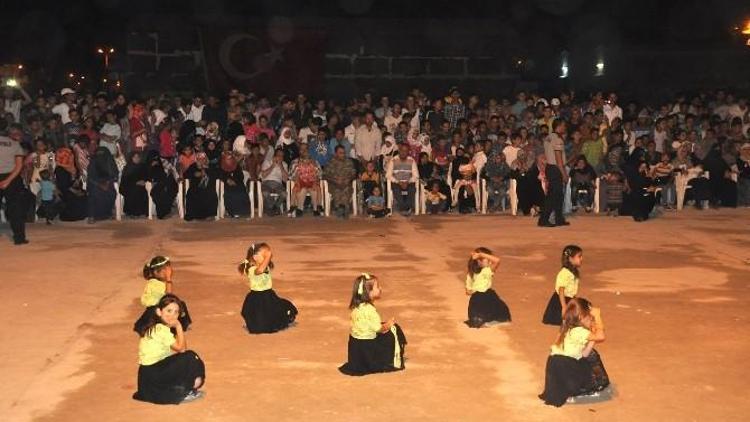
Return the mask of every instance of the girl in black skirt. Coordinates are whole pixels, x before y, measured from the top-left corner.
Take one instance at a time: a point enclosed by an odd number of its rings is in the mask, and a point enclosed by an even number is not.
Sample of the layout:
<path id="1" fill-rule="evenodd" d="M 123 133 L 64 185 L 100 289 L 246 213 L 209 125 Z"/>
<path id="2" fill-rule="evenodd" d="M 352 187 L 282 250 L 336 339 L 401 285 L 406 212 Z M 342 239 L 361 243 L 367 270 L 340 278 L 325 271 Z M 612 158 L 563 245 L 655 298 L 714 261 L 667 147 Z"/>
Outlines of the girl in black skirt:
<path id="1" fill-rule="evenodd" d="M 284 329 L 294 322 L 298 311 L 296 307 L 288 300 L 278 297 L 272 288 L 271 272 L 273 268 L 271 247 L 265 243 L 259 243 L 250 245 L 245 258 L 237 270 L 248 278 L 250 291 L 246 296 L 242 308 L 241 314 L 245 321 L 245 326 L 250 333 L 273 333 Z"/>
<path id="2" fill-rule="evenodd" d="M 568 301 L 576 296 L 578 292 L 580 271 L 583 260 L 583 253 L 581 248 L 576 245 L 567 245 L 563 250 L 561 259 L 562 267 L 556 276 L 555 290 L 551 296 L 543 316 L 542 322 L 545 324 L 559 326 L 562 322 L 562 314 Z"/>
<path id="3" fill-rule="evenodd" d="M 471 296 L 468 308 L 468 319 L 465 323 L 473 328 L 479 328 L 489 322 L 511 322 L 511 317 L 509 308 L 498 296 L 492 287 L 492 278 L 500 263 L 500 259 L 492 254 L 488 248 L 480 247 L 473 251 L 468 262 L 468 271 L 465 282 L 466 294 Z"/>
<path id="4" fill-rule="evenodd" d="M 150 321 L 140 330 L 138 385 L 138 391 L 133 395 L 133 399 L 159 404 L 176 404 L 192 401 L 201 397 L 203 393 L 199 391 L 205 381 L 205 365 L 196 353 L 187 349 L 185 337 L 179 318 L 180 314 L 180 299 L 169 293 L 160 299 Z"/>
<path id="5" fill-rule="evenodd" d="M 597 393 L 609 385 L 609 380 L 598 353 L 593 348 L 595 343 L 605 341 L 603 325 L 595 318 L 598 314 L 587 300 L 580 298 L 572 298 L 567 305 L 559 335 L 555 343 L 551 347 L 551 353 L 547 360 L 545 372 L 545 385 L 544 390 L 539 396 L 546 404 L 561 407 L 566 401 L 575 402 L 574 397 Z"/>
<path id="6" fill-rule="evenodd" d="M 150 323 L 156 310 L 156 306 L 164 295 L 173 293 L 173 284 L 172 280 L 173 272 L 173 268 L 169 258 L 164 256 L 156 256 L 143 266 L 143 278 L 147 281 L 140 299 L 141 303 L 145 308 L 144 312 L 134 325 L 134 331 L 140 333 L 144 331 L 144 327 Z M 180 306 L 181 312 L 179 318 L 182 330 L 186 332 L 192 322 L 185 303 L 181 301 Z"/>
<path id="7" fill-rule="evenodd" d="M 360 376 L 373 373 L 396 371 L 404 369 L 404 350 L 407 343 L 404 334 L 393 318 L 386 322 L 382 321 L 374 305 L 374 301 L 380 298 L 382 292 L 377 278 L 367 273 L 363 273 L 354 282 L 351 301 L 349 307 L 351 311 L 351 330 L 348 345 L 348 361 L 338 369 L 344 374 L 354 376 Z"/>

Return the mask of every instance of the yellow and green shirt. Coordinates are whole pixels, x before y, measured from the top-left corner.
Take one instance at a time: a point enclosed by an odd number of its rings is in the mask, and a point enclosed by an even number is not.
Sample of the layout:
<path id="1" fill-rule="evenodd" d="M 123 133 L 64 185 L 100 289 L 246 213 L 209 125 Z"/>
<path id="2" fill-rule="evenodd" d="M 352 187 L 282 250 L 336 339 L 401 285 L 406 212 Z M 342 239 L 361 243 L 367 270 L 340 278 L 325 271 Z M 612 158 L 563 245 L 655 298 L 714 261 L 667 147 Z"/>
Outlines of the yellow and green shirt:
<path id="1" fill-rule="evenodd" d="M 570 270 L 566 268 L 562 268 L 557 275 L 556 279 L 555 288 L 556 293 L 562 286 L 564 289 L 564 296 L 569 298 L 573 298 L 577 296 L 578 288 L 579 284 L 579 280 Z"/>
<path id="2" fill-rule="evenodd" d="M 147 366 L 152 365 L 170 356 L 173 353 L 171 347 L 176 341 L 175 337 L 166 325 L 160 323 L 156 325 L 140 339 L 139 346 L 139 364 Z"/>
<path id="3" fill-rule="evenodd" d="M 466 281 L 466 289 L 476 292 L 485 292 L 492 287 L 492 278 L 494 273 L 490 267 L 483 267 L 479 273 L 473 275 L 467 274 Z"/>
<path id="4" fill-rule="evenodd" d="M 141 297 L 141 304 L 146 307 L 153 306 L 157 305 L 159 301 L 166 293 L 166 283 L 160 280 L 152 278 L 153 279 L 149 279 L 145 286 L 143 293 Z"/>
<path id="5" fill-rule="evenodd" d="M 271 275 L 269 270 L 261 274 L 255 274 L 257 266 L 251 266 L 248 270 L 247 276 L 250 290 L 255 291 L 264 291 L 272 289 L 272 280 Z"/>
<path id="6" fill-rule="evenodd" d="M 582 353 L 588 342 L 590 335 L 590 331 L 583 327 L 574 327 L 568 331 L 561 345 L 553 344 L 551 347 L 551 355 L 560 355 L 570 357 L 575 359 L 579 359 L 582 357 Z"/>
<path id="7" fill-rule="evenodd" d="M 351 336 L 357 339 L 375 339 L 382 328 L 382 321 L 376 309 L 372 304 L 367 303 L 363 303 L 351 311 Z"/>

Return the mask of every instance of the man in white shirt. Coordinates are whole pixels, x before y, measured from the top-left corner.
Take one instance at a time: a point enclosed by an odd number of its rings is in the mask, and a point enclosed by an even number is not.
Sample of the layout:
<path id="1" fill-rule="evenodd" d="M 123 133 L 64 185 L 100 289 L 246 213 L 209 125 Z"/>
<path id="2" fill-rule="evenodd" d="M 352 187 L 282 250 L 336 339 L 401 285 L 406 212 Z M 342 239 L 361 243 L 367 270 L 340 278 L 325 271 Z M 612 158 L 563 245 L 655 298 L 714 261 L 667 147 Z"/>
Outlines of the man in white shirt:
<path id="1" fill-rule="evenodd" d="M 120 125 L 117 123 L 115 111 L 111 110 L 107 110 L 106 115 L 106 122 L 103 126 L 100 131 L 101 136 L 100 141 L 100 146 L 103 146 L 107 148 L 113 156 L 117 156 L 117 146 L 121 139 L 122 131 Z"/>
<path id="2" fill-rule="evenodd" d="M 23 97 L 23 100 L 19 99 L 14 99 L 14 88 L 9 86 L 5 87 L 3 94 L 4 98 L 5 106 L 4 111 L 13 115 L 14 121 L 16 123 L 20 123 L 20 111 L 22 106 L 28 104 L 32 102 L 31 98 L 25 90 L 19 85 L 17 88 Z"/>
<path id="3" fill-rule="evenodd" d="M 60 116 L 63 124 L 69 123 L 70 121 L 69 111 L 76 108 L 75 101 L 76 92 L 69 88 L 63 88 L 60 93 L 63 99 L 63 101 L 56 105 L 52 109 L 52 113 L 56 114 Z"/>
<path id="4" fill-rule="evenodd" d="M 401 104 L 395 103 L 392 108 L 390 113 L 387 114 L 384 118 L 384 125 L 386 128 L 386 130 L 392 134 L 394 133 L 397 127 L 401 122 L 403 117 Z"/>
<path id="5" fill-rule="evenodd" d="M 388 162 L 386 173 L 386 177 L 392 184 L 392 191 L 394 202 L 394 206 L 402 215 L 407 216 L 412 214 L 414 206 L 414 199 L 416 191 L 416 185 L 419 179 L 419 174 L 417 165 L 415 160 L 409 156 L 409 147 L 403 144 L 399 146 L 399 154 Z"/>
<path id="6" fill-rule="evenodd" d="M 566 159 L 564 145 L 564 138 L 566 131 L 566 124 L 564 120 L 557 118 L 552 122 L 552 132 L 544 141 L 544 150 L 547 163 L 558 167 L 562 175 L 563 180 L 563 184 L 567 183 L 568 178 L 568 174 L 565 169 Z"/>
<path id="7" fill-rule="evenodd" d="M 622 121 L 623 112 L 621 107 L 616 104 L 617 100 L 617 95 L 611 92 L 608 98 L 603 107 L 603 111 L 610 125 L 614 118 L 620 118 Z"/>
<path id="8" fill-rule="evenodd" d="M 389 105 L 389 96 L 382 96 L 380 102 L 381 106 L 375 109 L 374 115 L 379 121 L 383 121 L 388 114 L 390 114 L 391 109 Z"/>
<path id="9" fill-rule="evenodd" d="M 514 131 L 511 136 L 511 144 L 506 146 L 502 151 L 506 158 L 506 162 L 509 166 L 513 164 L 516 160 L 518 156 L 518 152 L 520 151 L 521 136 L 519 131 Z"/>
<path id="10" fill-rule="evenodd" d="M 262 188 L 263 204 L 269 215 L 281 215 L 281 203 L 286 201 L 286 191 L 285 184 L 289 179 L 288 167 L 284 160 L 284 152 L 280 149 L 275 151 L 272 160 L 264 162 L 261 167 Z"/>
<path id="11" fill-rule="evenodd" d="M 199 94 L 193 97 L 193 102 L 188 113 L 187 112 L 186 120 L 192 120 L 197 123 L 202 120 L 202 115 L 204 107 L 203 100 Z"/>
<path id="12" fill-rule="evenodd" d="M 300 130 L 297 138 L 300 143 L 304 144 L 308 144 L 317 137 L 318 130 L 323 124 L 322 120 L 318 117 L 314 117 L 309 120 L 308 125 Z"/>
<path id="13" fill-rule="evenodd" d="M 380 130 L 375 123 L 374 113 L 368 111 L 365 115 L 365 120 L 364 124 L 358 127 L 355 133 L 354 144 L 357 156 L 360 161 L 364 163 L 376 159 L 380 151 L 382 142 L 382 135 Z"/>

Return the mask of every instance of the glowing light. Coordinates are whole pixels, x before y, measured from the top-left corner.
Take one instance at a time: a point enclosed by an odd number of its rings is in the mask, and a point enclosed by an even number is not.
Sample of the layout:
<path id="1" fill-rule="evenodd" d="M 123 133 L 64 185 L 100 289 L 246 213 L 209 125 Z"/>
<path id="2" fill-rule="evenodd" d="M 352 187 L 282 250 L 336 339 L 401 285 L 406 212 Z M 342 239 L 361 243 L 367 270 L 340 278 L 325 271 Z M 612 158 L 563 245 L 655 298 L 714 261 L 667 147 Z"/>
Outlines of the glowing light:
<path id="1" fill-rule="evenodd" d="M 103 80 L 103 83 L 107 83 L 107 79 L 105 77 Z"/>
<path id="2" fill-rule="evenodd" d="M 20 70 L 21 70 L 25 67 L 23 65 L 19 64 L 17 68 Z"/>
<path id="3" fill-rule="evenodd" d="M 85 80 L 85 76 L 83 75 L 81 76 L 80 77 L 81 80 Z"/>
<path id="4" fill-rule="evenodd" d="M 17 87 L 18 85 L 18 83 L 16 79 L 11 78 L 6 81 L 6 86 L 11 87 Z"/>
<path id="5" fill-rule="evenodd" d="M 102 48 L 98 48 L 97 51 L 99 54 L 104 54 L 104 50 Z"/>
<path id="6" fill-rule="evenodd" d="M 741 32 L 742 34 L 746 35 L 750 35 L 750 20 L 746 22 Z"/>
<path id="7" fill-rule="evenodd" d="M 69 78 L 73 78 L 75 77 L 74 73 L 69 73 Z"/>
<path id="8" fill-rule="evenodd" d="M 596 72 L 595 76 L 601 76 L 604 74 L 605 66 L 603 59 L 599 59 L 596 64 Z"/>
<path id="9" fill-rule="evenodd" d="M 110 48 L 109 51 L 109 53 L 114 53 L 115 49 L 114 51 L 114 48 Z"/>
<path id="10" fill-rule="evenodd" d="M 560 78 L 568 78 L 569 68 L 567 64 L 563 64 L 561 67 L 561 71 Z"/>

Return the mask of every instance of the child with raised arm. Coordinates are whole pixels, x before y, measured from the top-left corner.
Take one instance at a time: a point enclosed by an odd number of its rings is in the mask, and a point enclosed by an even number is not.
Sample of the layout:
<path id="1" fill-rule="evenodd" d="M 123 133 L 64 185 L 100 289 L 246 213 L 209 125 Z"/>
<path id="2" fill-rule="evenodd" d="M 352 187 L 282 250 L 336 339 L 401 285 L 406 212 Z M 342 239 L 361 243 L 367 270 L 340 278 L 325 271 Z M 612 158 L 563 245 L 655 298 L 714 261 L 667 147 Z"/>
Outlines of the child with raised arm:
<path id="1" fill-rule="evenodd" d="M 246 259 L 238 266 L 238 271 L 247 277 L 250 290 L 246 296 L 242 308 L 241 314 L 245 322 L 246 327 L 249 333 L 257 334 L 262 333 L 273 333 L 287 328 L 295 321 L 298 310 L 290 301 L 279 297 L 272 288 L 271 270 L 275 267 L 271 259 L 273 255 L 270 246 L 266 243 L 253 243 L 249 248 L 246 254 Z"/>
<path id="2" fill-rule="evenodd" d="M 498 322 L 511 322 L 511 317 L 509 308 L 499 297 L 492 287 L 493 277 L 500 264 L 500 259 L 496 256 L 487 248 L 479 247 L 473 251 L 468 263 L 468 271 L 465 284 L 466 294 L 471 296 L 469 301 L 467 325 L 473 328 L 481 328 L 485 323 Z"/>

